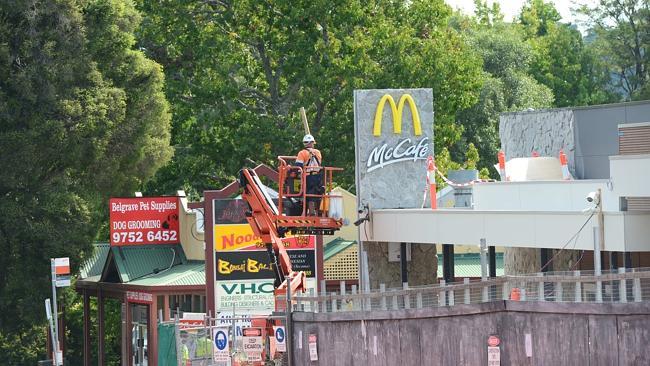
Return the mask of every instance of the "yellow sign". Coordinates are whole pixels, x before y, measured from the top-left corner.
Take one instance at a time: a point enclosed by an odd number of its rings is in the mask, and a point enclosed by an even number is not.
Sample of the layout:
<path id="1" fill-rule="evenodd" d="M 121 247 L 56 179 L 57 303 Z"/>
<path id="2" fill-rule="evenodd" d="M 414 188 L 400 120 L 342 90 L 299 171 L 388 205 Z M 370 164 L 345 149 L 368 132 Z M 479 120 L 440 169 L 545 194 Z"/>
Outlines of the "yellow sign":
<path id="1" fill-rule="evenodd" d="M 217 251 L 234 251 L 253 246 L 259 247 L 259 249 L 266 249 L 259 237 L 253 233 L 251 226 L 247 223 L 244 224 L 220 225 L 214 225 L 214 249 Z"/>
<path id="2" fill-rule="evenodd" d="M 253 273 L 257 273 L 263 270 L 272 270 L 271 265 L 269 264 L 263 263 L 251 258 L 247 258 L 245 263 L 237 263 L 239 264 L 232 263 L 226 260 L 218 259 L 217 268 L 218 272 L 225 275 L 230 274 L 234 272 Z"/>
<path id="3" fill-rule="evenodd" d="M 407 94 L 402 95 L 397 105 L 391 95 L 385 94 L 380 100 L 377 106 L 374 120 L 373 131 L 374 136 L 381 136 L 381 127 L 384 105 L 388 102 L 392 111 L 393 123 L 393 130 L 395 134 L 400 134 L 401 130 L 404 105 L 408 102 L 411 111 L 413 122 L 414 134 L 418 136 L 422 134 L 421 124 L 417 107 L 414 100 L 411 95 Z"/>
<path id="4" fill-rule="evenodd" d="M 222 224 L 214 225 L 213 234 L 214 232 L 214 250 L 218 252 L 227 252 L 245 250 L 265 250 L 266 246 L 259 237 L 255 235 L 250 225 L 247 223 L 243 224 Z M 295 236 L 288 233 L 283 240 L 286 249 L 313 249 L 315 244 L 315 238 L 312 236 Z"/>

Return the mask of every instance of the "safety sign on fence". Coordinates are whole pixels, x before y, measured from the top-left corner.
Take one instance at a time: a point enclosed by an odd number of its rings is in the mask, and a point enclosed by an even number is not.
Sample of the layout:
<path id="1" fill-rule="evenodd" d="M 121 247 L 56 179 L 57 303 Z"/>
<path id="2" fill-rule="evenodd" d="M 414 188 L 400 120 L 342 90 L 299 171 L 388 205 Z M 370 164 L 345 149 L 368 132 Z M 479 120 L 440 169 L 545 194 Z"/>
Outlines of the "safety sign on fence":
<path id="1" fill-rule="evenodd" d="M 262 333 L 262 328 L 243 328 L 243 348 L 246 355 L 248 361 L 262 361 L 263 344 Z"/>
<path id="2" fill-rule="evenodd" d="M 488 357 L 488 366 L 500 366 L 500 350 L 499 346 L 500 342 L 499 336 L 494 335 L 489 336 L 487 341 L 488 345 L 487 351 Z"/>
<path id="3" fill-rule="evenodd" d="M 276 348 L 277 352 L 286 352 L 286 338 L 285 327 L 283 326 L 273 326 L 275 338 Z"/>
<path id="4" fill-rule="evenodd" d="M 228 328 L 224 327 L 213 328 L 213 334 L 212 336 L 214 344 L 213 351 L 213 358 L 215 362 L 227 362 L 230 360 L 229 349 Z"/>
<path id="5" fill-rule="evenodd" d="M 308 344 L 309 342 L 309 348 L 310 360 L 313 361 L 318 361 L 317 344 L 317 336 L 314 334 L 310 334 Z"/>

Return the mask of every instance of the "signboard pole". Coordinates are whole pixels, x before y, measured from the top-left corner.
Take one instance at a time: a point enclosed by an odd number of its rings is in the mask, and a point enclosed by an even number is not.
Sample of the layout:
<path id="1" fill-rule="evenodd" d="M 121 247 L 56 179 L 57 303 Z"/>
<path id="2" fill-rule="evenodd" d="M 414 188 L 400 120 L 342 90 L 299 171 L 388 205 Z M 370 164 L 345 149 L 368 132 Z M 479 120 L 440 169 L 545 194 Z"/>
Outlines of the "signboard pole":
<path id="1" fill-rule="evenodd" d="M 50 299 L 49 298 L 45 300 L 46 315 L 48 323 L 50 330 L 50 336 L 52 339 L 53 361 L 54 365 L 58 366 L 58 341 L 55 334 L 55 331 L 52 320 L 52 315 Z"/>
<path id="2" fill-rule="evenodd" d="M 54 326 L 55 340 L 52 345 L 56 346 L 54 352 L 56 357 L 59 351 L 59 343 L 58 320 L 57 294 L 56 287 L 56 276 L 55 259 L 51 258 L 51 275 L 52 279 L 51 283 L 52 287 L 52 301 L 53 309 L 52 313 L 54 322 Z M 59 366 L 58 365 L 55 359 L 55 365 Z"/>

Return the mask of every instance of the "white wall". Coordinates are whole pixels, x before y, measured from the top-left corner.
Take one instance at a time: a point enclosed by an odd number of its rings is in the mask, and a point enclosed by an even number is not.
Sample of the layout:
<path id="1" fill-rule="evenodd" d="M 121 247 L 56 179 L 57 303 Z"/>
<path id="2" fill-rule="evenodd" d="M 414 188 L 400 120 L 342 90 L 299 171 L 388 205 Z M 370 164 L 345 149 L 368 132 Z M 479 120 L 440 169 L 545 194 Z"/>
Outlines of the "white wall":
<path id="1" fill-rule="evenodd" d="M 593 231 L 597 226 L 597 220 L 595 215 L 588 221 L 589 214 L 580 212 L 512 211 L 442 210 L 408 210 L 380 210 L 374 211 L 368 230 L 370 236 L 369 240 L 383 242 L 442 243 L 453 243 L 459 245 L 479 245 L 480 239 L 485 238 L 489 246 L 495 244 L 507 247 L 536 248 L 559 248 L 592 250 L 594 241 Z M 650 213 L 606 212 L 605 217 L 605 251 L 650 251 Z M 587 223 L 578 237 L 570 240 L 585 222 Z M 365 234 L 361 229 L 362 241 Z"/>
<path id="2" fill-rule="evenodd" d="M 590 192 L 601 189 L 603 196 L 603 210 L 608 211 L 619 211 L 619 198 L 609 189 L 607 180 L 569 180 L 567 181 L 540 181 L 483 183 L 475 184 L 473 190 L 475 209 L 480 210 L 551 211 L 568 211 L 579 212 L 586 208 L 593 207 L 585 199 Z"/>
<path id="3" fill-rule="evenodd" d="M 610 171 L 614 192 L 617 196 L 626 197 L 650 197 L 650 153 L 643 155 L 628 155 L 610 156 Z"/>

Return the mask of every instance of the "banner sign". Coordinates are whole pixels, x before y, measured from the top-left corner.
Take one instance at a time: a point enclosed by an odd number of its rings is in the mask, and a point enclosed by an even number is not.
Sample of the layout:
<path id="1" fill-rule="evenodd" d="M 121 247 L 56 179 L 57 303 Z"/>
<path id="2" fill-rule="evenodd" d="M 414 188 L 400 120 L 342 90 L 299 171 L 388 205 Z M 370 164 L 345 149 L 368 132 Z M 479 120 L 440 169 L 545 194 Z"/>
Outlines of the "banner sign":
<path id="1" fill-rule="evenodd" d="M 240 251 L 236 252 L 215 252 L 215 280 L 219 281 L 226 280 L 241 280 L 264 279 L 269 279 L 274 278 L 274 274 L 268 253 L 265 251 Z"/>
<path id="2" fill-rule="evenodd" d="M 228 251 L 253 250 L 266 250 L 266 246 L 257 235 L 255 235 L 251 227 L 247 222 L 242 224 L 215 225 L 213 231 L 214 235 L 214 250 L 219 252 Z M 290 236 L 282 239 L 285 249 L 315 249 L 315 236 Z"/>
<path id="3" fill-rule="evenodd" d="M 383 90 L 354 90 L 355 149 L 357 193 L 359 201 L 364 204 L 369 203 L 373 209 L 394 208 L 420 208 L 423 194 L 426 184 L 426 158 L 433 154 L 433 102 L 432 89 L 387 89 Z"/>
<path id="4" fill-rule="evenodd" d="M 117 246 L 151 244 L 175 244 L 180 242 L 179 227 L 179 203 L 177 197 L 137 197 L 135 198 L 113 198 L 109 200 L 110 222 L 110 238 L 112 246 Z"/>
<path id="5" fill-rule="evenodd" d="M 273 280 L 252 280 L 248 281 L 217 281 L 216 288 L 217 295 L 216 306 L 217 311 L 232 311 L 234 308 L 237 312 L 242 311 L 268 311 L 269 314 L 275 308 L 274 295 L 274 287 Z"/>
<path id="6" fill-rule="evenodd" d="M 315 250 L 308 249 L 306 250 L 287 250 L 291 263 L 293 271 L 299 272 L 301 271 L 305 272 L 307 278 L 316 278 L 316 269 Z"/>
<path id="7" fill-rule="evenodd" d="M 230 224 L 240 224 L 247 223 L 245 213 L 248 208 L 247 203 L 242 199 L 215 199 L 213 202 L 213 224 L 217 225 Z"/>
<path id="8" fill-rule="evenodd" d="M 131 291 L 127 291 L 126 296 L 127 296 L 127 300 L 132 303 L 151 304 L 153 301 L 153 295 L 150 293 L 139 292 Z"/>

